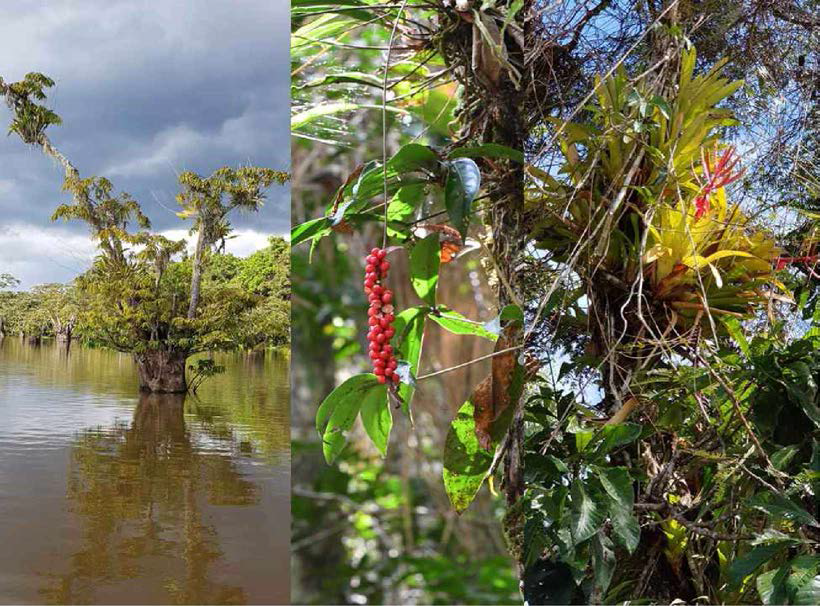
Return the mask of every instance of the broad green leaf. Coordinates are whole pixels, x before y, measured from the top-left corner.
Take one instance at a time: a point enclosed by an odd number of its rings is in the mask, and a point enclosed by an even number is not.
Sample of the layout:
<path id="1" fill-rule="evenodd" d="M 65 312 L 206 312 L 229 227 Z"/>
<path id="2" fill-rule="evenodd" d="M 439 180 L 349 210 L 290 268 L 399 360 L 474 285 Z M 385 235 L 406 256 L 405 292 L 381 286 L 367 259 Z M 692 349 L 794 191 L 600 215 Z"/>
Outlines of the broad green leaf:
<path id="1" fill-rule="evenodd" d="M 775 469 L 782 470 L 786 467 L 793 457 L 798 452 L 799 448 L 793 445 L 791 446 L 787 446 L 776 451 L 770 457 L 773 465 Z"/>
<path id="2" fill-rule="evenodd" d="M 404 310 L 396 316 L 393 326 L 395 330 L 396 337 L 394 342 L 398 344 L 396 351 L 397 357 L 409 363 L 411 372 L 415 377 L 418 373 L 418 367 L 422 346 L 424 330 L 424 323 L 427 313 L 427 309 L 422 307 L 415 307 Z M 403 402 L 402 407 L 403 412 L 412 420 L 411 406 L 414 387 L 404 382 L 400 382 L 398 391 Z"/>
<path id="3" fill-rule="evenodd" d="M 323 217 L 317 219 L 311 220 L 294 227 L 291 232 L 291 245 L 292 247 L 310 239 L 319 238 L 331 232 L 328 220 Z"/>
<path id="4" fill-rule="evenodd" d="M 439 275 L 440 255 L 439 233 L 432 233 L 414 245 L 410 255 L 410 274 L 411 282 L 416 293 L 420 298 L 431 306 L 435 306 L 435 291 Z"/>
<path id="5" fill-rule="evenodd" d="M 385 457 L 392 427 L 392 416 L 391 407 L 388 400 L 386 386 L 380 384 L 378 388 L 371 389 L 366 395 L 361 404 L 361 416 L 363 425 L 368 435 L 382 455 Z"/>
<path id="6" fill-rule="evenodd" d="M 627 422 L 616 424 L 606 425 L 602 428 L 599 436 L 597 439 L 598 445 L 596 449 L 596 455 L 600 456 L 606 454 L 614 449 L 632 442 L 639 437 L 642 431 L 642 427 L 637 424 Z"/>
<path id="7" fill-rule="evenodd" d="M 806 580 L 807 581 L 798 588 L 793 597 L 793 602 L 795 605 L 806 606 L 815 606 L 820 603 L 820 575 L 815 574 L 814 576 Z"/>
<path id="8" fill-rule="evenodd" d="M 443 306 L 439 306 L 436 312 L 430 313 L 429 318 L 451 333 L 463 335 L 475 335 L 493 341 L 498 340 L 498 333 L 494 333 L 487 330 L 483 324 L 468 319 L 457 312 L 450 310 Z"/>
<path id="9" fill-rule="evenodd" d="M 728 571 L 728 579 L 731 586 L 738 587 L 744 579 L 764 564 L 768 562 L 789 546 L 796 542 L 787 539 L 754 546 L 751 550 L 741 557 L 734 560 L 731 564 Z"/>
<path id="10" fill-rule="evenodd" d="M 350 429 L 359 413 L 361 405 L 372 389 L 383 388 L 374 374 L 359 374 L 350 378 L 333 390 L 322 402 L 316 414 L 316 428 L 323 440 L 323 452 L 327 463 L 333 463 L 343 449 L 346 443 L 345 433 Z"/>
<path id="11" fill-rule="evenodd" d="M 397 190 L 388 207 L 388 221 L 404 221 L 413 214 L 418 206 L 424 199 L 425 186 L 421 183 L 415 183 L 410 185 L 404 186 Z"/>
<path id="12" fill-rule="evenodd" d="M 792 604 L 820 604 L 816 598 L 820 598 L 820 592 L 817 583 L 817 575 L 820 564 L 820 556 L 814 555 L 804 555 L 794 558 L 790 563 L 791 573 L 787 578 L 785 583 L 787 593 Z"/>
<path id="13" fill-rule="evenodd" d="M 787 597 L 785 581 L 790 568 L 787 564 L 780 568 L 766 572 L 758 576 L 756 580 L 756 587 L 764 605 L 777 605 L 787 603 Z"/>
<path id="14" fill-rule="evenodd" d="M 451 424 L 446 438 L 443 462 L 443 479 L 446 492 L 454 509 L 460 513 L 467 509 L 480 488 L 492 463 L 493 454 L 480 447 L 476 436 L 472 402 L 468 400 L 459 410 Z"/>
<path id="15" fill-rule="evenodd" d="M 594 578 L 594 582 L 599 595 L 603 596 L 610 584 L 615 571 L 616 563 L 615 555 L 612 542 L 602 530 L 597 532 L 592 540 L 592 561 Z"/>
<path id="16" fill-rule="evenodd" d="M 473 147 L 462 147 L 454 149 L 448 156 L 451 159 L 466 157 L 467 158 L 487 157 L 492 158 L 506 158 L 522 164 L 524 163 L 524 156 L 523 152 L 503 145 L 492 143 L 488 143 Z"/>
<path id="17" fill-rule="evenodd" d="M 413 143 L 402 146 L 394 156 L 389 159 L 388 166 L 395 170 L 399 174 L 418 171 L 421 170 L 436 171 L 439 164 L 439 158 L 435 151 L 431 148 L 420 144 Z"/>
<path id="18" fill-rule="evenodd" d="M 472 202 L 480 189 L 481 177 L 479 168 L 474 161 L 468 158 L 458 158 L 449 162 L 445 189 L 445 205 L 452 225 L 465 237 L 470 223 Z"/>
<path id="19" fill-rule="evenodd" d="M 747 503 L 750 507 L 763 511 L 775 519 L 787 519 L 802 524 L 817 526 L 819 525 L 812 515 L 789 499 L 769 491 L 763 491 L 750 498 Z"/>
<path id="20" fill-rule="evenodd" d="M 576 545 L 592 537 L 601 527 L 605 519 L 605 511 L 586 489 L 582 480 L 577 479 L 572 483 L 571 492 L 571 530 L 573 541 Z"/>
<path id="21" fill-rule="evenodd" d="M 640 527 L 637 519 L 633 516 L 634 496 L 632 482 L 627 469 L 623 467 L 611 467 L 609 468 L 596 468 L 596 474 L 609 498 L 609 514 L 615 535 L 621 544 L 632 554 L 637 547 L 640 537 Z"/>

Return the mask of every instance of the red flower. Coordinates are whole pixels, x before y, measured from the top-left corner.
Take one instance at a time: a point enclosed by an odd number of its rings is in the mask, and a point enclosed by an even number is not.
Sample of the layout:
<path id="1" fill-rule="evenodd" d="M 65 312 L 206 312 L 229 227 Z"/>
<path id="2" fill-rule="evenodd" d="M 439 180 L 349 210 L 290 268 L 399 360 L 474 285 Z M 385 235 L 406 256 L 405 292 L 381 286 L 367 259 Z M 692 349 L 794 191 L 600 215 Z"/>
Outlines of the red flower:
<path id="1" fill-rule="evenodd" d="M 713 191 L 726 186 L 738 180 L 745 172 L 745 168 L 733 174 L 733 170 L 740 160 L 739 156 L 735 155 L 734 147 L 730 146 L 719 156 L 713 170 L 711 162 L 711 152 L 705 153 L 701 150 L 703 175 L 704 181 L 698 180 L 701 185 L 701 193 L 695 198 L 695 218 L 699 219 L 710 209 L 709 196 Z"/>

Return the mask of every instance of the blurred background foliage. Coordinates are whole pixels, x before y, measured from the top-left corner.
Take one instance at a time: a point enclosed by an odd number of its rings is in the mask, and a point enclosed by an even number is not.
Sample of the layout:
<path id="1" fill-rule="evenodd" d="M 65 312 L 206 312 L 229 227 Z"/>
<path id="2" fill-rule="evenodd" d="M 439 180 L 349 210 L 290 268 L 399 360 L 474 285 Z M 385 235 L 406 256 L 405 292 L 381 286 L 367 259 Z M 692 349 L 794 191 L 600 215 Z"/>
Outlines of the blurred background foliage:
<path id="1" fill-rule="evenodd" d="M 414 398 L 414 427 L 400 414 L 394 415 L 393 435 L 386 459 L 381 458 L 358 423 L 349 439 L 350 444 L 334 467 L 326 465 L 313 421 L 318 404 L 341 380 L 370 368 L 366 353 L 367 301 L 361 285 L 367 251 L 381 244 L 381 226 L 373 222 L 351 233 L 336 233 L 311 247 L 307 243 L 294 247 L 292 259 L 293 302 L 292 315 L 292 418 L 293 470 L 292 603 L 513 603 L 519 601 L 517 578 L 500 529 L 504 501 L 485 491 L 461 517 L 452 510 L 441 482 L 441 458 L 448 425 L 474 385 L 486 375 L 490 363 L 479 363 L 425 382 Z M 293 5 L 292 64 L 292 224 L 297 225 L 322 215 L 343 182 L 361 163 L 382 158 L 382 73 L 398 2 L 388 12 L 380 2 L 333 3 L 296 0 Z M 453 141 L 452 125 L 459 92 L 436 49 L 416 43 L 415 35 L 426 35 L 438 26 L 433 3 L 410 1 L 397 29 L 390 61 L 386 144 L 391 154 L 410 141 L 439 147 Z M 485 322 L 496 315 L 480 256 L 474 250 L 441 267 L 438 301 L 472 319 Z M 492 343 L 475 337 L 454 335 L 429 322 L 418 375 L 464 362 L 492 351 Z M 406 255 L 391 257 L 390 281 L 401 309 L 420 303 L 410 285 Z"/>

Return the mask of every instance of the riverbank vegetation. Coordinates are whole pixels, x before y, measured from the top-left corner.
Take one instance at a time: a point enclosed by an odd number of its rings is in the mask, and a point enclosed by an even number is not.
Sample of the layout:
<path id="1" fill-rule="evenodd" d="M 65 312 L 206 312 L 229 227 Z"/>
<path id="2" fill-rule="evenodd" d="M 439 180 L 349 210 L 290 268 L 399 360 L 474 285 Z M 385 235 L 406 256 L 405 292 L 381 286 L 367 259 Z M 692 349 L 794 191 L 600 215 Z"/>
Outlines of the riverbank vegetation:
<path id="1" fill-rule="evenodd" d="M 225 327 L 225 334 L 219 345 L 222 350 L 253 349 L 286 346 L 289 342 L 289 305 L 290 293 L 289 264 L 290 246 L 282 237 L 270 237 L 268 246 L 243 259 L 228 253 L 213 253 L 201 280 L 206 298 L 228 294 L 243 302 L 237 318 Z M 12 289 L 18 281 L 8 273 L 1 276 L 0 303 L 0 334 L 5 337 L 18 337 L 33 343 L 52 338 L 61 343 L 76 341 L 88 346 L 111 346 L 106 337 L 105 306 L 107 299 L 96 294 L 93 268 L 68 284 L 49 284 L 37 285 L 28 290 Z M 169 262 L 170 272 L 190 276 L 192 259 L 183 253 L 181 260 Z"/>
<path id="2" fill-rule="evenodd" d="M 223 167 L 204 177 L 189 171 L 179 174 L 178 219 L 188 222 L 193 243 L 191 255 L 186 254 L 186 240 L 172 240 L 151 230 L 151 223 L 136 200 L 124 192 L 117 193 L 112 183 L 104 177 L 82 177 L 71 161 L 56 148 L 45 131 L 61 122 L 59 116 L 46 106 L 47 90 L 55 83 L 44 74 L 30 73 L 20 82 L 7 83 L 0 79 L 0 91 L 13 115 L 9 131 L 57 162 L 64 171 L 63 189 L 71 198 L 53 211 L 52 219 L 85 222 L 100 252 L 89 269 L 70 286 L 48 286 L 46 290 L 5 298 L 27 308 L 12 317 L 22 331 L 35 340 L 50 330 L 65 341 L 77 329 L 92 342 L 133 355 L 138 368 L 140 389 L 155 392 L 186 392 L 186 362 L 193 353 L 284 342 L 287 323 L 286 299 L 288 264 L 287 246 L 280 240 L 273 240 L 269 248 L 242 262 L 222 252 L 232 231 L 231 217 L 238 212 L 259 212 L 269 187 L 286 183 L 288 174 L 268 168 L 245 166 L 237 168 Z"/>

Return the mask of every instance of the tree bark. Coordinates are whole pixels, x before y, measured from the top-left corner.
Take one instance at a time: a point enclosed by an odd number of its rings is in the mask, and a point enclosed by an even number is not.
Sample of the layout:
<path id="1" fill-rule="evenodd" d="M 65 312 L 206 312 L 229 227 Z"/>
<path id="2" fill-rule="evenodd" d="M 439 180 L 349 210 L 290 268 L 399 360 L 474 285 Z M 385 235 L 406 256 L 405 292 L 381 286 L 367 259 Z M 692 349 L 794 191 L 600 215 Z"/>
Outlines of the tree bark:
<path id="1" fill-rule="evenodd" d="M 144 392 L 159 393 L 186 393 L 187 385 L 185 373 L 185 363 L 189 354 L 176 350 L 151 350 L 133 355 L 137 364 L 139 384 L 139 389 Z"/>
<path id="2" fill-rule="evenodd" d="M 202 258 L 205 242 L 205 234 L 204 236 L 205 224 L 200 217 L 200 227 L 198 233 L 196 246 L 193 261 L 191 286 L 190 301 L 187 318 L 192 320 L 196 314 L 196 310 L 199 302 L 202 271 Z"/>

